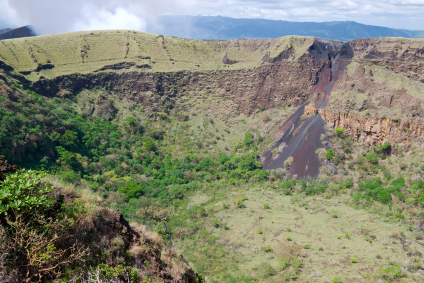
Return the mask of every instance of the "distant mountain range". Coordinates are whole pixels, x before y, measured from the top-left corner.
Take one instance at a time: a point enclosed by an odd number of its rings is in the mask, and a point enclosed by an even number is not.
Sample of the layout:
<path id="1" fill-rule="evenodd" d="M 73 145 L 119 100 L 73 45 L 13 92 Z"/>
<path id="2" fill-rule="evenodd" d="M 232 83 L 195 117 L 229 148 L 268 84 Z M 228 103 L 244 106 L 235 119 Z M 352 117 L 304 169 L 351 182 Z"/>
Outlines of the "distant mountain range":
<path id="1" fill-rule="evenodd" d="M 241 38 L 276 38 L 289 35 L 312 36 L 336 40 L 345 41 L 361 38 L 395 37 L 416 38 L 424 38 L 424 31 L 414 31 L 367 25 L 351 21 L 331 22 L 295 22 L 276 20 L 254 19 L 239 19 L 217 16 L 162 16 L 158 18 L 158 25 L 148 27 L 148 32 L 186 38 L 197 39 L 215 40 L 219 39 L 224 40 L 229 40 Z"/>
<path id="2" fill-rule="evenodd" d="M 14 29 L 7 28 L 3 29 L 0 29 L 0 40 L 10 39 L 15 38 L 27 37 L 34 36 L 35 34 L 31 26 L 25 26 L 23 27 L 22 27 Z"/>
<path id="3" fill-rule="evenodd" d="M 5 29 L 0 29 L 0 35 L 5 33 L 11 30 L 10 28 L 3 28 Z"/>
<path id="4" fill-rule="evenodd" d="M 278 20 L 254 19 L 239 19 L 217 16 L 159 16 L 156 24 L 148 26 L 147 32 L 157 34 L 186 38 L 202 40 L 227 40 L 249 38 L 258 39 L 277 38 L 290 35 L 311 36 L 342 41 L 347 41 L 359 38 L 403 37 L 406 38 L 424 38 L 424 31 L 396 29 L 362 24 L 352 21 L 326 22 L 294 22 Z M 32 36 L 36 35 L 32 26 L 25 26 L 16 29 L 6 28 L 0 29 L 0 40 Z"/>

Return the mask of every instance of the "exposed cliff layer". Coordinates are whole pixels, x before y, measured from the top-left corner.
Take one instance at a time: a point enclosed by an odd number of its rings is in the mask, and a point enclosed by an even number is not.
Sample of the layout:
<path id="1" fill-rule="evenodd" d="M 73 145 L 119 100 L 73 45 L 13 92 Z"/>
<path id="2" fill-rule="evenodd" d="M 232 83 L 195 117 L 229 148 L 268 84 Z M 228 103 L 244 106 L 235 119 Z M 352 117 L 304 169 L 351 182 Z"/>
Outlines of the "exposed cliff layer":
<path id="1" fill-rule="evenodd" d="M 335 113 L 325 110 L 320 110 L 319 113 L 328 124 L 332 127 L 344 128 L 349 136 L 355 141 L 359 141 L 369 145 L 380 145 L 388 142 L 395 146 L 409 146 L 411 139 L 424 135 L 424 125 L 413 120 L 404 121 L 400 121 L 387 118 L 373 118 L 361 116 L 350 113 Z"/>
<path id="2" fill-rule="evenodd" d="M 266 40 L 199 41 L 126 31 L 100 31 L 73 33 L 3 41 L 0 47 L 0 67 L 3 74 L 0 78 L 0 92 L 12 99 L 13 93 L 13 82 L 18 82 L 26 88 L 31 88 L 48 99 L 55 97 L 74 99 L 82 90 L 101 89 L 107 91 L 92 102 L 95 106 L 87 106 L 83 115 L 107 116 L 109 120 L 119 117 L 118 113 L 117 100 L 143 107 L 143 113 L 151 117 L 160 112 L 168 113 L 172 110 L 192 110 L 192 104 L 188 103 L 196 97 L 206 97 L 216 102 L 224 101 L 228 104 L 225 110 L 214 114 L 223 117 L 235 117 L 241 113 L 248 115 L 261 111 L 280 107 L 284 105 L 300 106 L 312 100 L 314 108 L 320 109 L 324 120 L 334 127 L 344 127 L 355 139 L 371 144 L 380 144 L 387 141 L 408 144 L 411 137 L 421 133 L 417 128 L 424 120 L 424 40 L 395 38 L 365 39 L 354 40 L 346 43 L 310 37 L 288 37 Z M 281 167 L 289 156 L 297 156 L 291 169 L 295 174 L 316 176 L 317 170 L 312 173 L 309 164 L 319 168 L 320 164 L 313 152 L 322 145 L 318 133 L 323 133 L 323 121 L 310 118 L 306 122 L 302 108 L 278 129 L 280 138 L 266 154 L 265 168 L 271 169 Z M 270 152 L 280 146 L 285 144 L 278 157 Z M 299 153 L 307 148 L 308 154 Z M 410 121 L 405 124 L 393 121 Z M 373 125 L 366 129 L 365 123 Z"/>
<path id="3" fill-rule="evenodd" d="M 147 107 L 154 107 L 156 102 L 163 108 L 171 108 L 176 107 L 175 98 L 180 97 L 189 98 L 194 95 L 202 94 L 220 99 L 232 100 L 237 106 L 236 111 L 250 114 L 259 108 L 268 109 L 278 107 L 284 104 L 291 103 L 298 106 L 308 100 L 318 79 L 317 75 L 322 66 L 320 62 L 313 59 L 304 59 L 293 63 L 285 62 L 279 62 L 248 70 L 190 72 L 186 71 L 162 73 L 144 72 L 127 72 L 120 74 L 112 72 L 82 75 L 73 75 L 57 77 L 53 80 L 42 79 L 34 83 L 34 87 L 38 93 L 50 97 L 67 95 L 68 98 L 81 89 L 92 89 L 101 87 L 111 92 L 117 93 L 122 98 Z"/>

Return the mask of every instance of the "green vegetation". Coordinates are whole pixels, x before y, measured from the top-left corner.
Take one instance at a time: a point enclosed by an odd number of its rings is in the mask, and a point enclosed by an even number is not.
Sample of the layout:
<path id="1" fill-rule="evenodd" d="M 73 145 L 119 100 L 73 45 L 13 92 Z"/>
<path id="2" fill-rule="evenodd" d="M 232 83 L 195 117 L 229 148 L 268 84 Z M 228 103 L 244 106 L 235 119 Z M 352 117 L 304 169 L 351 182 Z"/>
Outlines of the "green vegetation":
<path id="1" fill-rule="evenodd" d="M 327 160 L 333 160 L 334 156 L 335 156 L 335 152 L 331 149 L 328 149 L 325 156 Z"/>
<path id="2" fill-rule="evenodd" d="M 203 42 L 120 31 L 77 33 L 13 41 L 16 55 L 9 52 L 12 41 L 5 41 L 0 50 L 3 60 L 15 70 L 0 73 L 0 155 L 27 170 L 0 172 L 0 251 L 0 281 L 18 271 L 23 276 L 60 279 L 64 282 L 78 282 L 98 276 L 98 281 L 154 282 L 157 270 L 182 277 L 189 268 L 173 248 L 178 248 L 196 272 L 203 274 L 207 282 L 263 282 L 318 281 L 349 282 L 408 279 L 416 280 L 422 265 L 424 189 L 424 161 L 423 139 L 410 133 L 408 126 L 403 127 L 398 142 L 379 144 L 378 135 L 370 138 L 348 128 L 331 128 L 327 125 L 316 153 L 322 164 L 318 176 L 301 179 L 292 174 L 303 160 L 289 156 L 277 170 L 262 171 L 263 153 L 270 148 L 273 159 L 282 153 L 275 145 L 288 117 L 300 102 L 294 100 L 277 103 L 279 108 L 269 109 L 267 104 L 257 103 L 255 97 L 233 95 L 231 83 L 268 90 L 272 86 L 255 84 L 244 69 L 261 65 L 290 47 L 294 49 L 287 65 L 291 67 L 299 63 L 291 61 L 304 55 L 312 39 L 297 37 L 258 41 L 257 46 L 246 40 L 228 43 L 220 41 Z M 355 61 L 347 70 L 349 91 L 332 93 L 330 109 L 338 108 L 373 119 L 373 106 L 384 123 L 402 124 L 409 108 L 399 111 L 397 100 L 392 113 L 381 108 L 388 103 L 377 88 L 371 97 L 356 89 L 362 85 L 354 79 L 359 63 Z M 100 75 L 93 75 L 93 85 L 82 84 L 79 91 L 66 89 L 68 78 L 79 82 L 81 76 L 59 77 L 65 74 L 74 74 L 76 69 L 83 76 L 99 69 Z M 418 99 L 421 93 L 416 81 L 405 78 L 405 86 L 397 88 Z M 373 67 L 363 68 L 379 82 L 386 72 Z M 121 70 L 129 84 L 116 84 L 117 70 Z M 117 218 L 124 227 L 125 235 L 112 229 Z M 389 77 L 388 87 L 402 83 L 397 77 Z M 39 96 L 34 89 L 51 91 L 51 97 Z M 102 53 L 104 41 L 115 38 L 108 50 Z M 133 224 L 125 226 L 117 209 Z M 96 86 L 95 79 L 103 80 L 109 71 L 112 77 Z M 225 55 L 236 64 L 224 64 L 222 59 Z M 148 82 L 159 80 L 154 92 Z M 15 267 L 14 258 L 28 265 Z M 60 90 L 56 87 L 51 79 L 60 80 Z M 62 45 L 70 37 L 73 44 Z M 18 242 L 21 234 L 26 243 Z"/>
<path id="3" fill-rule="evenodd" d="M 358 202 L 363 199 L 368 201 L 368 202 L 372 200 L 381 202 L 385 204 L 389 204 L 392 199 L 392 194 L 398 197 L 402 200 L 405 200 L 405 195 L 401 191 L 401 189 L 405 188 L 405 180 L 401 177 L 391 182 L 391 186 L 382 186 L 381 178 L 378 177 L 373 180 L 369 180 L 365 182 L 361 182 L 357 185 L 360 191 L 352 195 L 352 198 Z M 424 205 L 424 182 L 420 180 L 414 182 L 414 185 L 409 188 L 415 192 L 416 197 L 412 201 L 419 205 Z"/>
<path id="4" fill-rule="evenodd" d="M 267 246 L 262 249 L 266 252 L 271 252 L 272 251 L 271 247 Z"/>
<path id="5" fill-rule="evenodd" d="M 121 220 L 120 225 L 125 224 L 127 229 L 125 233 L 114 227 L 120 219 L 114 219 L 113 212 L 97 205 L 95 199 L 99 197 L 87 190 L 79 191 L 72 187 L 67 187 L 42 173 L 31 170 L 22 170 L 7 174 L 4 180 L 0 181 L 0 247 L 1 253 L 0 278 L 1 282 L 25 281 L 30 282 L 50 280 L 54 282 L 98 282 L 122 280 L 126 282 L 135 283 L 146 280 L 150 282 L 161 282 L 152 268 L 141 262 L 139 245 L 143 245 L 143 250 L 157 251 L 163 248 L 157 236 L 153 245 L 152 235 L 146 234 L 141 227 L 130 226 Z M 172 255 L 173 251 L 168 248 L 168 252 L 161 255 L 165 265 L 173 262 L 177 273 L 185 272 L 187 268 L 186 264 Z M 64 196 L 76 198 L 73 202 L 65 203 Z M 132 229 L 137 229 L 142 237 L 140 242 Z M 194 275 L 193 279 L 203 282 L 201 277 Z M 130 237 L 136 237 L 131 240 L 124 234 L 129 233 Z M 115 260 L 119 258 L 124 260 Z M 181 276 L 185 274 L 174 275 Z"/>
<path id="6" fill-rule="evenodd" d="M 63 179 L 70 183 L 78 183 L 82 178 L 92 183 L 94 188 L 101 186 L 105 193 L 113 193 L 113 197 L 110 201 L 111 207 L 119 207 L 129 219 L 135 218 L 135 211 L 139 207 L 151 204 L 153 198 L 163 204 L 168 204 L 173 200 L 183 198 L 186 193 L 199 187 L 198 182 L 208 182 L 219 180 L 234 183 L 249 181 L 261 182 L 267 179 L 269 173 L 260 169 L 263 165 L 257 160 L 258 152 L 246 153 L 252 148 L 257 148 L 258 142 L 251 133 L 246 133 L 243 146 L 236 147 L 234 153 L 196 154 L 199 150 L 193 141 L 184 155 L 175 158 L 166 146 L 160 146 L 166 137 L 165 129 L 172 126 L 171 120 L 177 123 L 179 119 L 169 116 L 163 130 L 156 130 L 153 123 L 138 126 L 146 130 L 134 136 L 128 128 L 101 118 L 93 117 L 87 119 L 73 109 L 66 100 L 45 101 L 41 96 L 26 91 L 21 94 L 18 101 L 9 103 L 7 108 L 0 107 L 2 118 L 0 122 L 0 154 L 26 168 L 42 169 L 52 172 L 59 172 Z M 22 148 L 24 154 L 17 158 L 11 151 L 14 144 Z M 32 107 L 21 107 L 21 103 L 31 103 Z M 125 121 L 134 124 L 139 123 L 133 118 Z M 29 119 L 33 115 L 38 119 Z M 57 153 L 52 154 L 51 148 Z"/>
<path id="7" fill-rule="evenodd" d="M 31 170 L 29 171 L 20 171 L 16 173 L 7 175 L 1 184 L 0 199 L 0 215 L 3 214 L 6 216 L 11 215 L 15 220 L 18 214 L 23 218 L 27 218 L 33 209 L 38 209 L 42 210 L 51 207 L 55 199 L 46 195 L 53 191 L 53 187 L 44 186 L 40 186 L 42 178 L 46 176 L 46 174 L 39 173 Z"/>
<path id="8" fill-rule="evenodd" d="M 60 176 L 64 182 L 78 186 L 87 186 L 98 193 L 103 205 L 122 211 L 126 219 L 142 222 L 163 238 L 163 246 L 177 246 L 198 272 L 206 275 L 208 282 L 253 282 L 265 278 L 282 278 L 287 281 L 305 277 L 302 271 L 303 262 L 302 251 L 312 253 L 311 258 L 315 262 L 315 254 L 334 253 L 336 249 L 352 251 L 353 247 L 367 241 L 373 249 L 381 248 L 381 241 L 370 236 L 354 237 L 356 231 L 344 229 L 328 235 L 328 244 L 319 244 L 301 236 L 303 228 L 298 228 L 299 221 L 283 222 L 293 228 L 278 229 L 278 215 L 281 211 L 281 204 L 249 190 L 260 190 L 273 194 L 296 214 L 298 205 L 302 208 L 302 215 L 312 215 L 316 222 L 317 203 L 349 197 L 349 205 L 371 210 L 383 204 L 382 215 L 394 220 L 413 221 L 416 217 L 408 211 L 397 209 L 404 204 L 414 207 L 421 207 L 422 181 L 395 177 L 388 161 L 392 158 L 404 158 L 401 151 L 398 156 L 390 156 L 391 144 L 386 144 L 359 152 L 344 131 L 334 131 L 332 138 L 334 148 L 324 150 L 324 157 L 339 169 L 353 168 L 363 175 L 358 179 L 348 174 L 330 181 L 327 177 L 334 176 L 333 169 L 323 169 L 318 179 L 299 180 L 277 170 L 268 172 L 261 170 L 258 151 L 267 141 L 255 131 L 244 132 L 229 150 L 205 146 L 206 140 L 199 147 L 199 141 L 189 139 L 192 129 L 185 126 L 195 117 L 184 118 L 181 122 L 179 111 L 155 116 L 157 120 L 132 118 L 138 116 L 128 113 L 130 118 L 110 120 L 104 117 L 85 116 L 69 107 L 72 103 L 66 100 L 38 100 L 36 95 L 27 91 L 22 91 L 16 102 L 8 102 L 7 107 L 1 106 L 4 112 L 3 123 L 2 153 L 26 168 L 41 169 Z M 259 250 L 250 255 L 250 260 L 228 251 L 229 243 L 240 243 L 252 236 L 246 243 L 255 243 Z M 354 212 L 335 209 L 319 216 L 332 221 L 346 221 Z M 294 245 L 296 252 L 281 256 L 281 250 L 267 239 L 274 237 L 287 244 Z M 264 223 L 257 227 L 245 226 L 242 238 L 231 238 L 240 233 L 239 222 L 243 217 Z M 220 123 L 219 118 L 201 121 L 213 133 L 214 141 Z M 21 159 L 10 150 L 16 141 L 25 151 Z M 27 117 L 49 113 L 60 113 L 48 119 L 40 116 L 37 124 Z M 33 105 L 31 109 L 20 106 L 25 100 Z M 362 262 L 363 254 L 350 253 Z M 14 112 L 21 117 L 19 123 L 12 117 Z M 330 246 L 337 237 L 341 246 Z M 393 206 L 392 194 L 396 196 L 398 204 Z M 264 256 L 273 254 L 276 258 L 270 261 Z M 94 271 L 99 272 L 103 268 L 93 264 Z M 249 266 L 248 270 L 241 268 L 243 261 Z M 49 149 L 54 149 L 54 155 L 49 155 Z M 259 213 L 266 213 L 258 218 L 254 216 Z M 202 243 L 193 248 L 193 242 Z M 185 140 L 179 146 L 178 139 Z M 271 217 L 264 221 L 266 214 Z M 228 213 L 235 216 L 229 218 Z"/>
<path id="9" fill-rule="evenodd" d="M 176 244 L 191 261 L 196 270 L 202 272 L 210 282 L 224 282 L 229 278 L 233 278 L 237 283 L 247 278 L 261 282 L 265 276 L 258 267 L 267 262 L 276 273 L 269 272 L 268 278 L 275 280 L 282 280 L 282 274 L 291 268 L 281 269 L 280 260 L 290 258 L 283 253 L 292 253 L 294 259 L 302 260 L 304 268 L 298 269 L 297 278 L 310 283 L 321 271 L 328 278 L 340 277 L 344 281 L 354 280 L 361 277 L 353 275 L 358 269 L 363 268 L 363 263 L 375 259 L 375 255 L 383 253 L 383 258 L 396 257 L 398 261 L 411 262 L 411 257 L 406 254 L 399 239 L 411 241 L 411 250 L 420 249 L 420 244 L 415 241 L 416 230 L 409 231 L 405 228 L 415 222 L 401 223 L 388 212 L 399 209 L 376 202 L 368 209 L 357 209 L 356 201 L 349 199 L 349 191 L 355 188 L 339 190 L 337 194 L 328 199 L 324 196 L 332 191 L 328 188 L 312 195 L 306 195 L 299 183 L 294 183 L 292 194 L 287 196 L 284 192 L 287 181 L 275 180 L 271 183 L 256 185 L 248 182 L 237 186 L 216 183 L 203 186 L 185 199 L 174 202 L 174 209 L 180 212 L 168 222 L 174 231 L 184 230 Z M 228 202 L 232 203 L 241 199 L 246 199 L 244 203 L 247 209 L 240 209 L 236 205 L 224 206 Z M 322 269 L 322 256 L 328 262 L 336 264 L 330 269 Z M 226 224 L 230 230 L 214 226 L 215 221 Z M 385 261 L 376 263 L 381 270 L 386 268 Z M 205 212 L 193 215 L 191 211 L 200 208 Z M 268 204 L 273 208 L 269 210 L 263 209 L 263 202 Z M 281 228 L 283 224 L 297 229 Z M 358 263 L 353 265 L 349 259 L 356 259 Z M 405 215 L 405 220 L 416 221 Z M 333 213 L 337 214 L 340 218 L 333 218 Z M 398 232 L 390 232 L 403 230 L 403 236 Z M 369 245 L 364 250 L 364 242 Z M 373 244 L 368 244 L 367 237 Z M 347 260 L 339 259 L 349 256 Z M 237 249 L 232 248 L 237 243 Z"/>
<path id="10" fill-rule="evenodd" d="M 0 47 L 0 53 L 4 62 L 12 67 L 18 72 L 24 72 L 30 80 L 37 80 L 42 76 L 46 78 L 53 79 L 58 76 L 77 73 L 84 74 L 100 71 L 107 71 L 129 69 L 134 72 L 142 72 L 147 69 L 163 72 L 187 70 L 196 71 L 221 69 L 225 66 L 229 69 L 237 69 L 252 68 L 261 64 L 263 56 L 268 52 L 270 56 L 277 57 L 280 53 L 289 48 L 294 48 L 295 59 L 301 57 L 307 50 L 312 43 L 313 37 L 290 36 L 268 40 L 257 40 L 259 45 L 272 44 L 267 48 L 258 48 L 254 50 L 249 47 L 247 38 L 239 47 L 230 45 L 225 48 L 222 41 L 201 41 L 129 31 L 96 31 L 78 32 L 32 37 L 24 39 L 5 40 Z M 221 60 L 226 54 L 231 60 L 240 62 L 236 64 L 226 65 Z M 106 43 L 108 48 L 104 48 Z"/>
<path id="11" fill-rule="evenodd" d="M 344 135 L 344 128 L 337 128 L 336 126 L 335 130 L 338 137 L 343 137 Z"/>

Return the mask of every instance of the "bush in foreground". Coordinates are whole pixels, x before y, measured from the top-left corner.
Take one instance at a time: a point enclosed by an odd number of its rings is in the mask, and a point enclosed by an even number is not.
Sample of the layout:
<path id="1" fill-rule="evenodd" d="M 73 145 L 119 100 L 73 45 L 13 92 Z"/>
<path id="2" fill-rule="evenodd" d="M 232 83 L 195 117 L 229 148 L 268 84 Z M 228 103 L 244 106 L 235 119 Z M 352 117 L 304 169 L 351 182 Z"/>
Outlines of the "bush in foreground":
<path id="1" fill-rule="evenodd" d="M 75 191 L 71 185 L 65 187 L 60 183 L 52 181 L 54 186 L 46 182 L 46 174 L 34 171 L 18 171 L 7 175 L 4 181 L 0 181 L 0 282 L 8 283 L 25 281 L 30 282 L 43 282 L 47 279 L 51 282 L 139 282 L 149 277 L 152 282 L 169 282 L 186 278 L 191 282 L 199 282 L 203 281 L 177 254 L 172 248 L 166 248 L 161 237 L 148 231 L 145 226 L 130 225 L 119 211 L 108 210 L 97 205 L 95 196 L 89 197 Z M 159 276 L 156 270 L 162 270 Z"/>

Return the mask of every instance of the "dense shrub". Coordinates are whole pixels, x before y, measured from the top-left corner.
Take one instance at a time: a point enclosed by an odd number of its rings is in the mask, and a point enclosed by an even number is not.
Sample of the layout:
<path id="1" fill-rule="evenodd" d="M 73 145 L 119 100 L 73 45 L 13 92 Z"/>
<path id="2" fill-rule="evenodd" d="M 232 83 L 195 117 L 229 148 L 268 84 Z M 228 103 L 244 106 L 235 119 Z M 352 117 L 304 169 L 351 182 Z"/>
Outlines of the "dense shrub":
<path id="1" fill-rule="evenodd" d="M 130 182 L 119 188 L 118 191 L 126 195 L 126 199 L 129 200 L 135 198 L 137 198 L 143 195 L 143 190 L 141 186 L 133 182 Z"/>
<path id="2" fill-rule="evenodd" d="M 331 149 L 327 149 L 326 155 L 325 156 L 327 160 L 333 160 L 334 156 L 335 156 L 335 152 Z"/>
<path id="3" fill-rule="evenodd" d="M 29 214 L 38 208 L 43 209 L 49 208 L 54 202 L 56 200 L 47 194 L 55 190 L 50 186 L 43 186 L 42 181 L 46 174 L 31 170 L 27 171 L 22 170 L 15 173 L 7 175 L 4 181 L 0 183 L 0 214 L 7 215 L 12 214 L 15 218 L 17 214 L 22 215 Z"/>
<path id="4" fill-rule="evenodd" d="M 81 178 L 80 174 L 76 172 L 73 170 L 70 170 L 66 171 L 62 171 L 60 174 L 61 178 L 66 182 L 70 183 L 74 183 L 80 180 Z"/>
<path id="5" fill-rule="evenodd" d="M 338 137 L 343 138 L 345 137 L 344 130 L 344 128 L 337 128 L 336 126 L 335 130 Z"/>
<path id="6" fill-rule="evenodd" d="M 356 159 L 356 163 L 361 165 L 365 162 L 365 158 L 361 155 L 359 155 Z"/>
<path id="7" fill-rule="evenodd" d="M 244 143 L 246 146 L 250 146 L 252 145 L 254 141 L 254 137 L 252 133 L 248 132 L 245 134 Z"/>
<path id="8" fill-rule="evenodd" d="M 366 156 L 367 161 L 372 164 L 378 164 L 379 158 L 378 154 L 375 152 L 369 152 Z"/>
<path id="9" fill-rule="evenodd" d="M 362 192 L 358 192 L 352 195 L 352 199 L 353 198 L 358 201 L 362 199 L 369 201 L 373 200 L 381 202 L 385 204 L 389 204 L 392 199 L 392 194 L 397 196 L 402 200 L 406 199 L 401 190 L 405 185 L 405 180 L 401 177 L 392 181 L 391 185 L 386 187 L 383 186 L 380 178 L 378 176 L 377 178 L 363 182 L 358 183 L 358 189 Z"/>
<path id="10" fill-rule="evenodd" d="M 156 151 L 156 146 L 153 141 L 149 139 L 150 140 L 148 140 L 144 143 L 144 147 L 149 150 L 154 151 Z"/>

